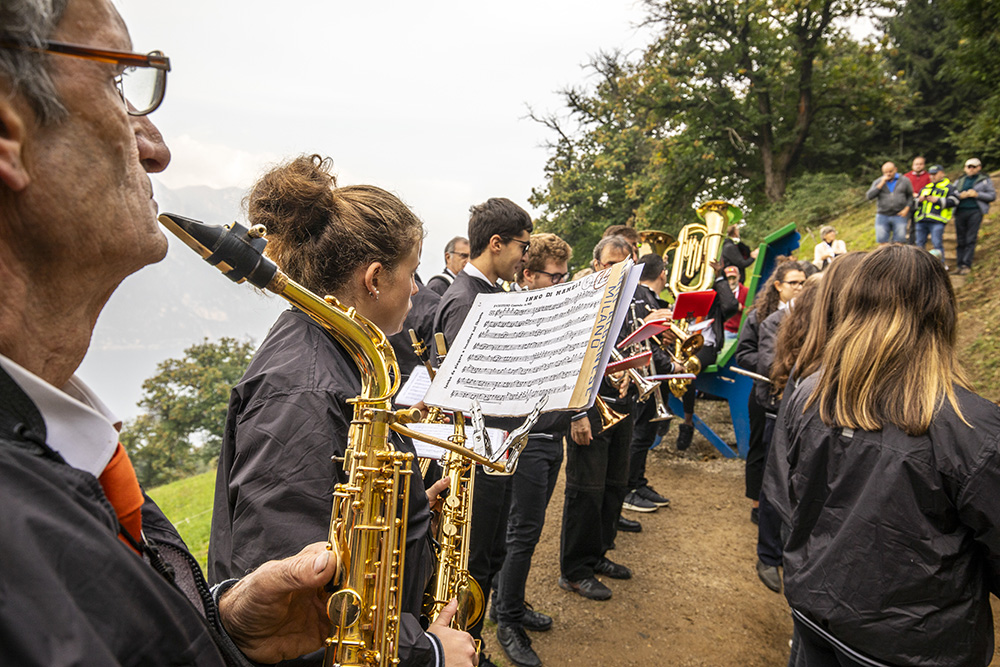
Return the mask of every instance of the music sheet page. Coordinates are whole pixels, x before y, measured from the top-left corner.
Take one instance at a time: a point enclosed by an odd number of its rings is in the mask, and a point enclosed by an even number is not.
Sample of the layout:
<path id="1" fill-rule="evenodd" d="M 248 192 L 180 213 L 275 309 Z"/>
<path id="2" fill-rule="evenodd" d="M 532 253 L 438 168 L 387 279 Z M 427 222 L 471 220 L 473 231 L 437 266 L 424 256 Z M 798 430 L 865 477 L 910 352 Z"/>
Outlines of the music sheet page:
<path id="1" fill-rule="evenodd" d="M 544 411 L 584 409 L 593 404 L 598 386 L 638 281 L 640 269 L 628 260 L 607 270 L 567 283 L 540 290 L 479 295 L 424 399 L 426 404 L 468 412 L 473 401 L 479 401 L 484 414 L 495 416 L 520 416 L 529 413 L 541 397 L 548 396 Z"/>

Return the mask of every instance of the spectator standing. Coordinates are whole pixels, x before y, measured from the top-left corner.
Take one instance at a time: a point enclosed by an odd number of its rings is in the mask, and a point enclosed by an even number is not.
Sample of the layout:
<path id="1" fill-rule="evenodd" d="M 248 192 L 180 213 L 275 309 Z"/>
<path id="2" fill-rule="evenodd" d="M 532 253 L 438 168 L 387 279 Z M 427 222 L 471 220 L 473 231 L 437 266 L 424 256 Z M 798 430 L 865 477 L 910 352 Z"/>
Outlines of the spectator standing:
<path id="1" fill-rule="evenodd" d="M 470 247 L 467 239 L 457 235 L 447 243 L 444 254 L 445 266 L 441 273 L 433 276 L 427 281 L 427 287 L 442 297 L 454 280 L 458 273 L 462 271 L 470 257 Z"/>
<path id="2" fill-rule="evenodd" d="M 911 204 L 908 220 L 908 243 L 915 243 L 915 222 L 914 217 L 916 206 L 916 198 L 921 191 L 930 181 L 930 175 L 926 168 L 926 159 L 922 156 L 918 156 L 913 159 L 910 171 L 903 175 L 910 181 L 912 187 L 914 200 Z"/>
<path id="3" fill-rule="evenodd" d="M 876 218 L 875 222 L 876 240 L 879 245 L 884 245 L 890 242 L 906 243 L 907 218 L 913 199 L 913 187 L 909 180 L 900 176 L 893 162 L 886 162 L 882 167 L 882 176 L 874 181 L 866 194 L 868 200 L 877 200 Z"/>
<path id="4" fill-rule="evenodd" d="M 725 267 L 735 266 L 738 270 L 739 283 L 743 283 L 745 279 L 745 269 L 753 264 L 758 254 L 758 249 L 750 250 L 748 246 L 741 241 L 739 225 L 729 225 L 727 232 L 727 237 L 723 242 L 721 257 Z"/>
<path id="5" fill-rule="evenodd" d="M 954 207 L 959 203 L 954 187 L 946 176 L 941 165 L 934 165 L 927 171 L 932 180 L 919 191 L 914 217 L 915 223 L 915 244 L 923 249 L 929 232 L 933 247 L 940 255 L 941 260 L 944 261 L 943 232 L 946 223 L 953 217 Z"/>
<path id="6" fill-rule="evenodd" d="M 724 327 L 724 338 L 725 342 L 737 339 L 746 299 L 748 292 L 748 288 L 739 281 L 739 271 L 737 267 L 733 266 L 729 266 L 724 269 L 724 273 L 729 287 L 732 291 L 738 303 L 738 312 L 725 322 Z"/>
<path id="7" fill-rule="evenodd" d="M 982 172 L 982 165 L 979 158 L 970 158 L 964 165 L 965 176 L 956 181 L 956 192 L 959 202 L 954 213 L 955 228 L 957 240 L 957 273 L 961 275 L 969 273 L 972 263 L 979 230 L 983 216 L 989 209 L 990 202 L 994 201 L 997 196 L 991 178 Z"/>
<path id="8" fill-rule="evenodd" d="M 817 244 L 814 250 L 814 257 L 813 264 L 819 270 L 823 270 L 837 257 L 847 253 L 846 245 L 844 241 L 836 239 L 837 233 L 836 229 L 832 226 L 827 225 L 822 227 L 820 231 L 821 242 Z"/>

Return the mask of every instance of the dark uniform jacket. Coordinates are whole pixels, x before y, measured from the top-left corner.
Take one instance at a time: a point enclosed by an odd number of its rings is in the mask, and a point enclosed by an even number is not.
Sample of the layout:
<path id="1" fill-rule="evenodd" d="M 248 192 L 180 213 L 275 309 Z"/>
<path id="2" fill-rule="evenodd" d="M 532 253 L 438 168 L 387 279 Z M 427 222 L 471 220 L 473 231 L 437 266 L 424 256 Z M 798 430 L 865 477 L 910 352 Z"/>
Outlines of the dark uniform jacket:
<path id="1" fill-rule="evenodd" d="M 756 261 L 755 258 L 749 256 L 749 247 L 741 242 L 738 244 L 728 237 L 723 241 L 721 257 L 725 267 L 732 266 L 736 266 L 739 272 L 739 281 L 743 284 L 745 277 L 745 269 L 750 266 Z M 745 256 L 742 249 L 746 249 L 746 255 Z"/>
<path id="2" fill-rule="evenodd" d="M 446 292 L 454 280 L 455 277 L 446 267 L 442 272 L 431 277 L 427 283 L 427 288 L 441 296 Z"/>
<path id="3" fill-rule="evenodd" d="M 24 666 L 85 665 L 185 665 L 216 666 L 248 663 L 221 631 L 217 609 L 198 566 L 181 539 L 154 503 L 147 497 L 142 511 L 144 536 L 160 555 L 140 557 L 118 538 L 118 521 L 96 477 L 69 465 L 46 444 L 46 424 L 30 397 L 0 368 L 0 664 Z M 153 568 L 153 557 L 164 572 L 166 562 L 175 574 L 166 576 Z"/>
<path id="4" fill-rule="evenodd" d="M 877 432 L 853 431 L 823 424 L 816 405 L 802 411 L 817 382 L 818 373 L 803 380 L 781 404 L 772 447 L 786 457 L 788 476 L 777 483 L 787 486 L 788 507 L 778 509 L 790 518 L 791 532 L 784 550 L 784 586 L 790 606 L 854 649 L 891 664 L 945 666 L 984 666 L 993 656 L 993 626 L 989 595 L 1000 592 L 1000 427 L 1000 407 L 956 385 L 957 400 L 968 426 L 945 400 L 925 436 L 910 437 L 891 424 Z M 765 491 L 769 500 L 782 502 L 782 495 Z"/>
<path id="5" fill-rule="evenodd" d="M 400 369 L 402 382 L 406 381 L 414 367 L 422 363 L 413 350 L 409 330 L 413 329 L 420 340 L 430 349 L 433 343 L 435 333 L 433 326 L 438 304 L 440 300 L 439 294 L 426 286 L 420 285 L 417 293 L 411 297 L 412 306 L 404 322 L 402 331 L 394 335 L 388 337 L 395 353 Z"/>
<path id="6" fill-rule="evenodd" d="M 217 476 L 209 556 L 209 580 L 213 582 L 239 576 L 267 561 L 293 555 L 310 543 L 328 539 L 334 484 L 346 481 L 345 470 L 330 457 L 344 455 L 353 408 L 347 401 L 361 393 L 360 371 L 344 348 L 306 314 L 294 309 L 282 313 L 231 394 Z M 434 650 L 418 623 L 422 594 L 433 567 L 429 540 L 430 512 L 416 460 L 410 486 L 406 556 L 401 606 L 400 657 L 404 665 L 432 663 Z M 403 451 L 413 452 L 412 442 L 394 435 L 393 445 Z"/>

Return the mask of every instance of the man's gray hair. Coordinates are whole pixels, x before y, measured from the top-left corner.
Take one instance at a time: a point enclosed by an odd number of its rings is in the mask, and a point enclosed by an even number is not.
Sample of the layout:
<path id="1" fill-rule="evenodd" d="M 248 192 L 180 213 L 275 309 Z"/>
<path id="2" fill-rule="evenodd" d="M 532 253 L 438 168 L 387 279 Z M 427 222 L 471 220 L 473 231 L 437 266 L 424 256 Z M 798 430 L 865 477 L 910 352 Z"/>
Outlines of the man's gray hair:
<path id="1" fill-rule="evenodd" d="M 603 250 L 609 246 L 621 250 L 626 256 L 631 257 L 633 248 L 627 240 L 620 236 L 615 235 L 602 238 L 594 248 L 593 257 L 595 261 L 600 262 Z"/>
<path id="2" fill-rule="evenodd" d="M 61 119 L 67 111 L 60 100 L 45 63 L 46 54 L 22 49 L 0 47 L 0 77 L 6 78 L 15 92 L 23 95 L 43 125 Z M 69 0 L 0 0 L 0 37 L 35 46 L 39 46 L 50 37 L 59 23 Z"/>
<path id="3" fill-rule="evenodd" d="M 444 251 L 446 254 L 455 252 L 455 248 L 459 242 L 468 244 L 468 240 L 464 237 L 460 236 L 456 236 L 449 241 L 446 246 Z"/>

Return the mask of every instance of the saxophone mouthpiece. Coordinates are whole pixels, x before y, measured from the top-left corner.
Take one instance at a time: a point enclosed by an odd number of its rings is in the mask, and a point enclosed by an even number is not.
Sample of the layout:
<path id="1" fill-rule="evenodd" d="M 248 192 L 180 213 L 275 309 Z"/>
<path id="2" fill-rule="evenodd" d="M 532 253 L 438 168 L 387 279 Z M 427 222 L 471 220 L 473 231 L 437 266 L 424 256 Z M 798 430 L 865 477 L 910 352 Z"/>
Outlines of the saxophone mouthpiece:
<path id="1" fill-rule="evenodd" d="M 267 232 L 260 224 L 248 229 L 235 222 L 227 227 L 207 224 L 172 213 L 163 213 L 157 217 L 160 223 L 209 263 L 217 268 L 234 282 L 240 283 L 246 280 L 260 289 L 266 289 L 278 271 L 277 266 L 262 254 L 267 242 L 263 235 Z"/>

